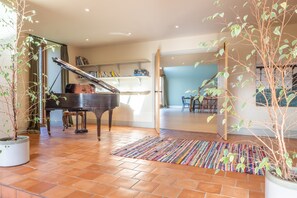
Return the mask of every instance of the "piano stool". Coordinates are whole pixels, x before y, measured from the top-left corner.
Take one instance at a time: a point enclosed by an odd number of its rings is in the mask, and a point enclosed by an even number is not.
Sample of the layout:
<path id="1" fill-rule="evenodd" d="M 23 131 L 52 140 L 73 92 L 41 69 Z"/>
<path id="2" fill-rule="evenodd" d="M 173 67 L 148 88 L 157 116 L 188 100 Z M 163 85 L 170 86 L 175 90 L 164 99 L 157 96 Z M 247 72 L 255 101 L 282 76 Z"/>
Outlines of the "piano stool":
<path id="1" fill-rule="evenodd" d="M 86 128 L 86 111 L 64 111 L 63 114 L 62 118 L 63 124 L 63 130 L 64 132 L 66 128 L 67 130 L 69 126 L 72 126 L 69 123 L 69 117 L 72 116 L 76 116 L 76 128 L 75 133 L 79 133 L 88 132 L 88 130 Z M 82 117 L 81 118 L 81 129 L 78 129 L 78 116 Z"/>

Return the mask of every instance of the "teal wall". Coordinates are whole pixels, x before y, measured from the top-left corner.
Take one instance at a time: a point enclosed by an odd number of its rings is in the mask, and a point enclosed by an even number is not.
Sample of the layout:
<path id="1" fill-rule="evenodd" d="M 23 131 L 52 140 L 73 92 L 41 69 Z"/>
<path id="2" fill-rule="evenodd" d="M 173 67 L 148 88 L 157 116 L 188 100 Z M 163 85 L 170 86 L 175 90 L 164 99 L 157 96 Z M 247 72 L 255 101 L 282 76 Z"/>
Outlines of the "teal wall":
<path id="1" fill-rule="evenodd" d="M 182 105 L 181 98 L 183 96 L 188 96 L 191 94 L 186 94 L 185 92 L 190 89 L 191 90 L 197 90 L 204 80 L 210 79 L 211 77 L 217 73 L 217 65 L 199 65 L 198 67 L 190 66 L 165 67 L 164 68 L 164 72 L 166 77 L 167 89 L 168 100 L 169 106 L 180 106 Z"/>

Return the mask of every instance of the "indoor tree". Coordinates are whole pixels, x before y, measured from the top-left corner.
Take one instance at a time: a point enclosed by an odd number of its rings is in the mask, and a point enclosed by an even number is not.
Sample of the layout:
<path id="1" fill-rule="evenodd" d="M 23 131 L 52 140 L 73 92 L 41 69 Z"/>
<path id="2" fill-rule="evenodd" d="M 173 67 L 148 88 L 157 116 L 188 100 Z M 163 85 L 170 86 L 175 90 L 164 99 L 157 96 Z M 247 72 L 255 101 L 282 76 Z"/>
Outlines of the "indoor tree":
<path id="1" fill-rule="evenodd" d="M 225 41 L 227 48 L 219 48 L 217 55 L 218 59 L 227 56 L 229 63 L 225 70 L 217 74 L 217 78 L 231 79 L 227 89 L 213 88 L 209 88 L 205 90 L 209 95 L 220 97 L 224 94 L 224 102 L 219 113 L 228 112 L 228 116 L 231 120 L 231 125 L 230 130 L 239 131 L 244 129 L 254 136 L 264 148 L 267 157 L 258 163 L 257 171 L 263 168 L 281 178 L 285 180 L 296 181 L 296 172 L 292 171 L 294 164 L 294 160 L 297 156 L 296 153 L 290 151 L 287 138 L 291 135 L 292 129 L 296 129 L 296 108 L 290 107 L 296 105 L 297 85 L 295 68 L 297 65 L 297 42 L 296 31 L 291 31 L 290 25 L 297 15 L 297 9 L 296 2 L 287 0 L 248 0 L 239 2 L 240 5 L 235 5 L 230 12 L 221 11 L 209 16 L 206 20 L 218 20 L 223 27 L 219 39 L 205 44 L 212 47 L 221 45 Z M 247 116 L 244 112 L 248 109 L 254 108 L 260 109 L 264 117 L 253 119 L 258 115 L 253 115 Z M 228 163 L 233 162 L 234 158 L 234 154 L 226 152 L 221 161 Z M 247 167 L 244 163 L 244 156 L 237 163 L 237 170 L 242 171 Z M 247 96 L 240 95 L 238 91 L 250 90 L 251 86 L 255 91 Z M 253 129 L 260 126 L 265 129 L 263 134 L 258 133 Z M 217 0 L 214 4 L 220 8 L 222 4 L 221 0 Z M 214 117 L 210 116 L 208 122 Z M 225 119 L 222 124 L 227 124 Z M 201 102 L 204 96 L 200 96 Z"/>
<path id="2" fill-rule="evenodd" d="M 6 132 L 9 141 L 10 139 L 17 140 L 20 121 L 25 121 L 27 124 L 29 112 L 37 102 L 38 93 L 31 90 L 31 86 L 40 86 L 39 82 L 33 82 L 33 85 L 28 82 L 28 73 L 31 66 L 30 61 L 37 61 L 38 57 L 38 53 L 32 51 L 33 46 L 37 47 L 46 44 L 46 40 L 42 39 L 38 40 L 38 41 L 26 33 L 30 30 L 24 30 L 25 23 L 33 23 L 32 17 L 36 14 L 34 10 L 28 10 L 27 0 L 1 0 L 1 5 L 3 14 L 0 18 L 0 25 L 3 32 L 6 32 L 7 35 L 0 39 L 0 45 L 1 58 L 0 67 L 0 99 L 1 105 L 0 112 L 2 121 L 1 132 Z M 39 118 L 35 116 L 34 120 L 39 123 Z M 47 46 L 46 49 L 50 48 L 54 49 L 55 46 Z M 46 86 L 42 88 L 46 90 Z"/>

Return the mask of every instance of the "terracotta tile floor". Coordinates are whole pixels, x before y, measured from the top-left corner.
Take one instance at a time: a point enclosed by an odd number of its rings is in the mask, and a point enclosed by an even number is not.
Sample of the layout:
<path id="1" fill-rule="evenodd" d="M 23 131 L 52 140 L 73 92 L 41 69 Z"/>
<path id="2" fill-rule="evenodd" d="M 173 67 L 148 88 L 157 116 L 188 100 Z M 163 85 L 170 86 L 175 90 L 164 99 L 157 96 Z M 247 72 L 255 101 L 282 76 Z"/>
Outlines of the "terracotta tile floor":
<path id="1" fill-rule="evenodd" d="M 90 197 L 97 198 L 101 197 L 142 198 L 160 197 L 211 198 L 228 198 L 232 197 L 247 198 L 259 198 L 264 197 L 264 177 L 230 172 L 224 172 L 214 175 L 214 170 L 188 166 L 170 164 L 143 160 L 124 158 L 110 155 L 111 151 L 148 135 L 157 135 L 153 129 L 146 129 L 123 127 L 113 127 L 112 132 L 108 132 L 105 126 L 101 127 L 103 132 L 100 143 L 96 140 L 95 125 L 88 126 L 90 132 L 87 134 L 74 134 L 72 127 L 62 133 L 62 128 L 52 128 L 52 138 L 45 134 L 38 135 L 34 134 L 30 135 L 31 141 L 31 161 L 25 165 L 16 167 L 0 169 L 0 191 L 3 198 L 27 197 L 78 198 Z M 218 140 L 215 134 L 205 134 L 182 132 L 177 132 L 168 130 L 164 130 L 161 135 L 183 138 L 194 138 L 210 140 Z M 231 136 L 229 141 L 234 142 L 241 140 L 247 141 L 253 139 L 245 136 Z"/>

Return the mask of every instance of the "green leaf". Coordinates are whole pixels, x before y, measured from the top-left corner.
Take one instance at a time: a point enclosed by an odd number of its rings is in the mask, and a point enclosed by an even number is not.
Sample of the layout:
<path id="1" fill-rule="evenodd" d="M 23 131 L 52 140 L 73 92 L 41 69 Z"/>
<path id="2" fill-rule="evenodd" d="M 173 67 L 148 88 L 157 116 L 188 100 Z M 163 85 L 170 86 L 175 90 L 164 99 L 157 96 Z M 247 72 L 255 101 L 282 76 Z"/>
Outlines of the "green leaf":
<path id="1" fill-rule="evenodd" d="M 229 152 L 228 149 L 224 149 L 224 156 L 227 156 Z"/>
<path id="2" fill-rule="evenodd" d="M 230 155 L 230 159 L 229 157 L 230 162 L 234 162 L 233 161 L 235 157 L 234 155 Z"/>
<path id="3" fill-rule="evenodd" d="M 241 163 L 244 163 L 245 159 L 244 157 L 241 157 L 240 160 Z"/>
<path id="4" fill-rule="evenodd" d="M 281 34 L 280 30 L 280 26 L 278 26 L 274 29 L 273 33 L 276 35 L 280 36 Z"/>
<path id="5" fill-rule="evenodd" d="M 227 79 L 228 79 L 229 75 L 229 73 L 228 72 L 224 72 L 224 78 Z"/>
<path id="6" fill-rule="evenodd" d="M 246 57 L 246 60 L 249 60 L 250 59 L 252 55 L 250 54 L 249 53 Z"/>
<path id="7" fill-rule="evenodd" d="M 199 96 L 199 99 L 198 99 L 201 104 L 204 98 L 204 96 L 203 95 Z"/>
<path id="8" fill-rule="evenodd" d="M 216 169 L 215 172 L 215 174 L 218 174 L 220 171 L 220 169 Z"/>
<path id="9" fill-rule="evenodd" d="M 282 177 L 282 172 L 280 168 L 278 166 L 275 170 L 278 176 L 281 177 Z"/>
<path id="10" fill-rule="evenodd" d="M 265 166 L 267 165 L 265 164 L 267 164 L 269 160 L 268 157 L 265 157 L 265 159 L 264 157 L 259 165 L 260 170 L 261 169 Z"/>
<path id="11" fill-rule="evenodd" d="M 241 26 L 239 24 L 235 24 L 230 27 L 231 31 L 231 36 L 234 37 L 238 37 L 240 34 L 242 30 Z"/>
<path id="12" fill-rule="evenodd" d="M 219 55 L 222 56 L 223 56 L 224 52 L 225 52 L 223 48 L 219 50 Z"/>
<path id="13" fill-rule="evenodd" d="M 287 6 L 287 2 L 284 2 L 279 5 L 285 10 L 286 8 L 287 10 L 288 4 Z"/>
<path id="14" fill-rule="evenodd" d="M 291 102 L 295 97 L 295 93 L 290 94 L 287 98 L 287 104 L 289 105 Z"/>
<path id="15" fill-rule="evenodd" d="M 243 18 L 244 21 L 246 21 L 248 17 L 248 15 L 245 15 Z"/>
<path id="16" fill-rule="evenodd" d="M 292 169 L 293 161 L 291 158 L 287 158 L 286 161 L 287 166 L 291 169 Z"/>
<path id="17" fill-rule="evenodd" d="M 262 85 L 261 84 L 258 88 L 258 91 L 259 93 L 264 91 L 265 89 L 266 88 Z"/>
<path id="18" fill-rule="evenodd" d="M 213 119 L 215 115 L 211 115 L 213 116 L 208 116 L 207 119 L 207 123 L 208 123 Z"/>
<path id="19" fill-rule="evenodd" d="M 273 19 L 273 18 L 277 18 L 277 16 L 275 12 L 271 12 L 270 14 L 270 18 Z"/>
<path id="20" fill-rule="evenodd" d="M 241 82 L 243 78 L 243 75 L 242 74 L 238 76 L 237 79 L 240 83 Z"/>
<path id="21" fill-rule="evenodd" d="M 275 10 L 279 9 L 278 8 L 278 3 L 276 3 L 271 7 Z"/>

